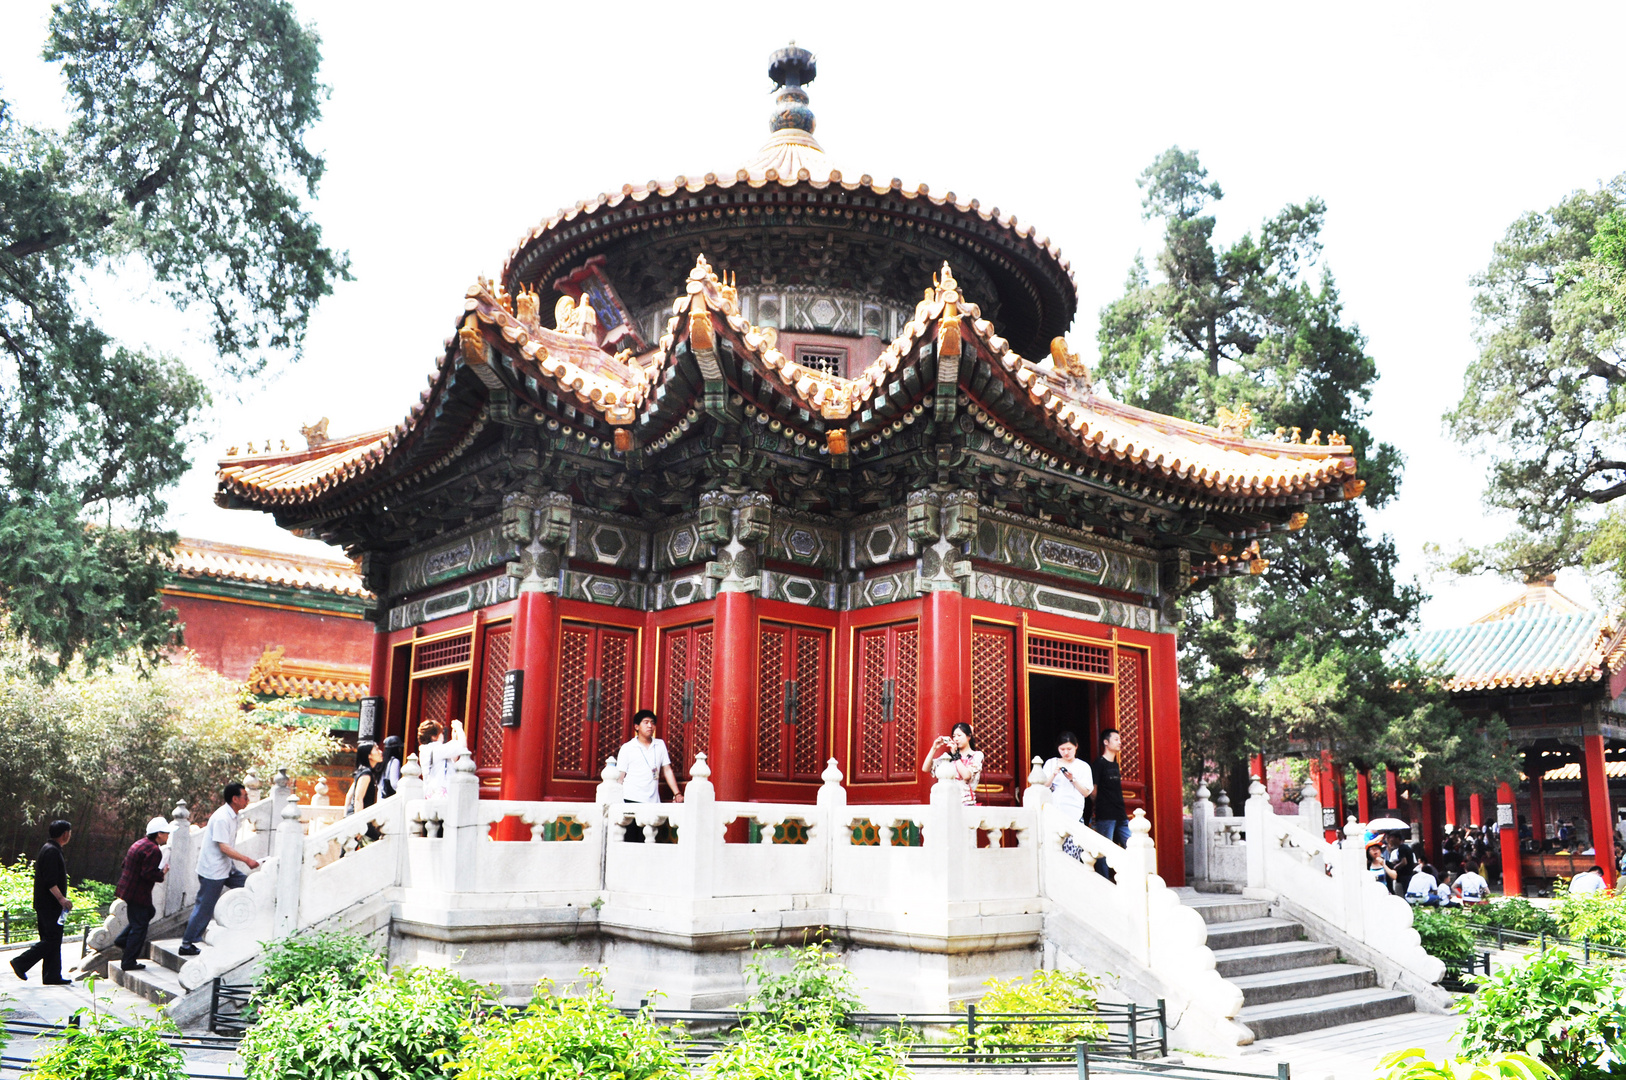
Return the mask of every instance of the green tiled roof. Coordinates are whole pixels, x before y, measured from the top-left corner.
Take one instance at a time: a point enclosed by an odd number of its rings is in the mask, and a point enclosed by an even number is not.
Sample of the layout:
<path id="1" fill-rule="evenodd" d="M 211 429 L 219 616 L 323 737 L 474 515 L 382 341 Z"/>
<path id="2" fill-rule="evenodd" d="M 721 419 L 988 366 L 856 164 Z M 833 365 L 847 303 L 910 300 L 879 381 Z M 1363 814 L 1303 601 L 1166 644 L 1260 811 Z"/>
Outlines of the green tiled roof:
<path id="1" fill-rule="evenodd" d="M 1507 686 L 1530 686 L 1598 681 L 1604 674 L 1599 638 L 1608 623 L 1599 612 L 1553 613 L 1551 608 L 1533 606 L 1521 608 L 1513 616 L 1450 629 L 1412 632 L 1392 646 L 1392 655 L 1400 656 L 1412 651 L 1425 664 L 1439 664 L 1451 677 L 1447 685 L 1450 690 L 1473 690 Z"/>

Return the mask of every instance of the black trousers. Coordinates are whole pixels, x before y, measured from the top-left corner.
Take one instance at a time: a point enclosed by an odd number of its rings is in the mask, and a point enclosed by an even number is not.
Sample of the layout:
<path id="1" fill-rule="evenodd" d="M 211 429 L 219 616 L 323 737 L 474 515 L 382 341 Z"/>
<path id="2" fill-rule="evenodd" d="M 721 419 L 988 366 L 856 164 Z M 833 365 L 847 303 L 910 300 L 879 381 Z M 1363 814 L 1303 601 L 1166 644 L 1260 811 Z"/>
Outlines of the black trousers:
<path id="1" fill-rule="evenodd" d="M 37 963 L 41 964 L 41 980 L 47 984 L 62 981 L 61 958 L 63 927 L 58 921 L 63 913 L 59 906 L 55 911 L 47 912 L 36 909 L 39 941 L 11 962 L 18 974 L 27 972 Z"/>
<path id="2" fill-rule="evenodd" d="M 120 963 L 121 968 L 129 971 L 142 959 L 142 952 L 146 945 L 149 925 L 155 914 L 155 907 L 151 905 L 135 905 L 127 903 L 127 913 L 128 925 L 114 941 L 115 946 L 120 947 L 123 953 Z"/>

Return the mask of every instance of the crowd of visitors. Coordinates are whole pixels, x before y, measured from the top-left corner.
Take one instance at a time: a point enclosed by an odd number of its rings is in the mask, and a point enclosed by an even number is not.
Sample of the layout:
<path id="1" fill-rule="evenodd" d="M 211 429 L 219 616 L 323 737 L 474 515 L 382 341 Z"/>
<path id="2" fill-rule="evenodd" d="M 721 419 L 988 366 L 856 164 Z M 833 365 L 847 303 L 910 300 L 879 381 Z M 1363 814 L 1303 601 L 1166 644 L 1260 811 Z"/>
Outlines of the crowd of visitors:
<path id="1" fill-rule="evenodd" d="M 1490 881 L 1500 875 L 1500 849 L 1494 830 L 1477 826 L 1451 828 L 1446 834 L 1438 864 L 1428 861 L 1421 845 L 1410 841 L 1407 834 L 1398 830 L 1388 831 L 1368 844 L 1368 869 L 1389 891 L 1411 903 L 1429 906 L 1451 906 L 1486 902 L 1491 894 Z"/>

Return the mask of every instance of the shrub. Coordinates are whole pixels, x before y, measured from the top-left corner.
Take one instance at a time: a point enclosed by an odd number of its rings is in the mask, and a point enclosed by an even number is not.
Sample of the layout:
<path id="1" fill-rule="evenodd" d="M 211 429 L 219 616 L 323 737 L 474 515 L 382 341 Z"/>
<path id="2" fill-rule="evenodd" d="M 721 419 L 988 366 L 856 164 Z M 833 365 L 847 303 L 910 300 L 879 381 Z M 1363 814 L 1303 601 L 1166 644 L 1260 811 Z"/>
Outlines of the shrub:
<path id="1" fill-rule="evenodd" d="M 285 1080 L 292 1077 L 337 1080 L 439 1080 L 448 1061 L 461 1055 L 468 1022 L 477 1007 L 491 1002 L 490 992 L 444 968 L 408 967 L 379 977 L 352 993 L 318 994 L 303 1001 L 269 1001 L 238 1047 L 248 1080 Z"/>
<path id="2" fill-rule="evenodd" d="M 1555 907 L 1556 920 L 1565 937 L 1618 948 L 1626 948 L 1626 897 L 1617 896 L 1611 891 L 1577 894 L 1564 894 Z"/>
<path id="3" fill-rule="evenodd" d="M 35 1080 L 185 1080 L 187 1073 L 182 1053 L 164 1040 L 163 1035 L 178 1034 L 178 1030 L 166 1020 L 159 1019 L 136 1025 L 125 1025 L 101 1013 L 79 1027 L 67 1027 L 59 1041 L 32 1063 L 28 1075 Z M 89 1010 L 80 1010 L 81 1019 Z"/>
<path id="4" fill-rule="evenodd" d="M 1534 935 L 1546 934 L 1555 935 L 1559 933 L 1558 923 L 1546 909 L 1535 905 L 1524 897 L 1516 896 L 1481 905 L 1477 905 L 1466 909 L 1467 918 L 1473 925 Z"/>
<path id="5" fill-rule="evenodd" d="M 342 933 L 322 933 L 282 939 L 269 946 L 265 953 L 260 973 L 255 982 L 252 1004 L 256 1011 L 276 1003 L 295 1005 L 307 999 L 361 991 L 385 975 L 385 960 L 360 936 Z"/>
<path id="6" fill-rule="evenodd" d="M 1616 1074 L 1614 1069 L 1626 1062 L 1626 1004 L 1605 967 L 1581 967 L 1565 949 L 1551 949 L 1480 983 L 1480 988 L 1466 1006 L 1460 1042 L 1468 1056 L 1525 1052 L 1538 1058 L 1565 1080 L 1592 1080 Z"/>
<path id="7" fill-rule="evenodd" d="M 757 986 L 745 1007 L 762 1015 L 763 1019 L 773 1023 L 790 1024 L 828 1020 L 840 1026 L 847 1026 L 846 1014 L 863 1010 L 851 975 L 840 957 L 818 942 L 799 948 L 770 948 L 755 951 L 745 970 Z M 794 960 L 789 970 L 774 973 L 771 962 L 785 959 Z"/>
<path id="8" fill-rule="evenodd" d="M 1413 1048 L 1387 1055 L 1378 1066 L 1383 1069 L 1382 1080 L 1543 1080 L 1556 1076 L 1552 1070 L 1528 1054 L 1518 1053 L 1497 1054 L 1478 1060 L 1460 1057 L 1436 1062 L 1428 1060 L 1423 1050 Z"/>
<path id="9" fill-rule="evenodd" d="M 35 934 L 35 917 L 32 898 L 34 870 L 32 859 L 20 854 L 10 867 L 0 866 L 0 909 L 10 914 L 12 925 L 11 940 L 27 940 Z M 112 903 L 114 887 L 104 882 L 83 880 L 76 884 L 70 879 L 68 895 L 75 907 L 68 915 L 67 926 L 72 929 L 100 925 L 104 917 L 103 912 Z"/>
<path id="10" fill-rule="evenodd" d="M 613 1007 L 610 994 L 593 981 L 583 997 L 555 997 L 544 984 L 521 1015 L 499 1015 L 471 1026 L 464 1056 L 452 1062 L 449 1069 L 464 1080 L 561 1080 L 588 1077 L 616 1078 L 620 1080 L 688 1080 L 690 1072 L 682 1047 L 683 1032 L 655 1025 L 647 1015 L 629 1020 Z"/>
<path id="11" fill-rule="evenodd" d="M 1099 981 L 1084 971 L 1037 970 L 1025 979 L 990 979 L 984 984 L 988 990 L 978 1004 L 978 1025 L 974 1041 L 966 1029 L 956 1029 L 956 1045 L 979 1049 L 1101 1041 L 1108 1035 L 1105 1025 L 1095 1020 L 1060 1020 L 1013 1023 L 999 1023 L 998 1013 L 1092 1012 L 1097 1005 Z"/>
<path id="12" fill-rule="evenodd" d="M 1420 937 L 1422 946 L 1427 952 L 1443 961 L 1450 973 L 1471 970 L 1473 966 L 1475 938 L 1473 926 L 1456 910 L 1418 907 L 1413 910 L 1413 925 Z"/>

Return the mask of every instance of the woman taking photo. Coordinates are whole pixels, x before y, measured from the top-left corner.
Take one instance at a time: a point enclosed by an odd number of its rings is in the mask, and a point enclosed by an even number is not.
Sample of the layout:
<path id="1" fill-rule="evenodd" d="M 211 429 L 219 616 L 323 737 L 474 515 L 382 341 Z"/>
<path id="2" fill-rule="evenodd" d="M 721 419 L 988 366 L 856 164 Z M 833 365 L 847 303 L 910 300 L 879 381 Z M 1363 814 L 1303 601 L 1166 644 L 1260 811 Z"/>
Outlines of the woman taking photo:
<path id="1" fill-rule="evenodd" d="M 353 776 L 353 782 L 346 801 L 346 816 L 354 814 L 374 805 L 378 798 L 378 781 L 384 757 L 382 748 L 370 741 L 361 741 L 357 747 L 356 764 Z"/>
<path id="2" fill-rule="evenodd" d="M 968 806 L 977 805 L 976 792 L 983 766 L 983 754 L 974 748 L 971 725 L 962 722 L 954 725 L 951 736 L 940 736 L 935 739 L 922 766 L 922 771 L 941 779 L 958 781 L 963 787 L 962 802 Z"/>

